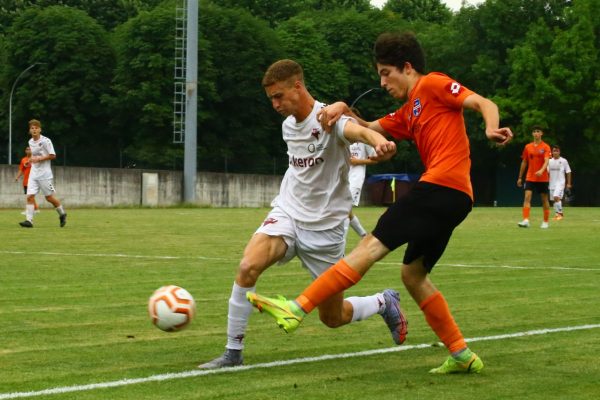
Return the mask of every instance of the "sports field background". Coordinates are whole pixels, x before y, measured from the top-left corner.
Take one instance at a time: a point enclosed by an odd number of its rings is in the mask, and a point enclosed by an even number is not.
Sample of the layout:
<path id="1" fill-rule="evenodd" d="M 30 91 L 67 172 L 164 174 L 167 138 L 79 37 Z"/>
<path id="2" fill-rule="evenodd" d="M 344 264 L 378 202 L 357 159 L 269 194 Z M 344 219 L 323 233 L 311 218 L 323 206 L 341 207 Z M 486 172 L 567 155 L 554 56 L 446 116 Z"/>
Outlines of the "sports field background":
<path id="1" fill-rule="evenodd" d="M 403 247 L 375 266 L 349 294 L 367 295 L 391 286 L 400 291 L 409 323 L 408 341 L 396 351 L 380 316 L 334 330 L 323 326 L 313 313 L 294 334 L 286 335 L 268 317 L 253 313 L 246 338 L 245 368 L 207 374 L 196 369 L 196 365 L 220 355 L 225 343 L 227 302 L 239 258 L 248 239 L 266 214 L 267 209 L 167 208 L 163 209 L 70 209 L 67 227 L 59 229 L 57 213 L 46 208 L 35 218 L 35 229 L 20 229 L 20 209 L 0 209 L 0 399 L 25 398 L 64 399 L 390 399 L 600 399 L 600 208 L 566 208 L 564 221 L 553 222 L 548 230 L 539 229 L 541 209 L 533 208 L 531 229 L 516 228 L 521 216 L 519 208 L 476 208 L 457 230 L 431 278 L 443 292 L 465 336 L 473 339 L 470 347 L 480 355 L 487 366 L 479 376 L 430 376 L 427 371 L 444 361 L 447 352 L 442 348 L 429 346 L 437 340 L 401 283 L 399 271 Z M 199 314 L 187 330 L 167 334 L 150 325 L 145 303 L 156 287 L 174 283 L 188 289 L 196 299 Z M 259 281 L 259 291 L 265 294 L 297 295 L 310 279 L 296 260 L 286 266 L 273 266 Z M 360 208 L 356 210 L 366 228 L 372 228 L 382 208 Z M 356 234 L 349 232 L 349 248 L 357 242 Z"/>

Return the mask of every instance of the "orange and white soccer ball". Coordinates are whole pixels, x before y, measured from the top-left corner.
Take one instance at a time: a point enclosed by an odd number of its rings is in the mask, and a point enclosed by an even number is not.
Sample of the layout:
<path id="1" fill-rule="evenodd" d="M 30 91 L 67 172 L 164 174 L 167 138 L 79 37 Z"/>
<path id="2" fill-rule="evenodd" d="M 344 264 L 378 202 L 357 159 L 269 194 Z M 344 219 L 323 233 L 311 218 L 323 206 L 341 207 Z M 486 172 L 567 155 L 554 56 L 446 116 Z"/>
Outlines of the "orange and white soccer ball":
<path id="1" fill-rule="evenodd" d="M 194 299 L 188 291 L 178 286 L 172 285 L 168 285 L 160 288 L 155 291 L 150 298 L 148 304 L 148 308 L 153 324 L 163 331 L 172 332 L 180 330 L 187 326 L 195 316 L 196 311 L 196 307 Z"/>

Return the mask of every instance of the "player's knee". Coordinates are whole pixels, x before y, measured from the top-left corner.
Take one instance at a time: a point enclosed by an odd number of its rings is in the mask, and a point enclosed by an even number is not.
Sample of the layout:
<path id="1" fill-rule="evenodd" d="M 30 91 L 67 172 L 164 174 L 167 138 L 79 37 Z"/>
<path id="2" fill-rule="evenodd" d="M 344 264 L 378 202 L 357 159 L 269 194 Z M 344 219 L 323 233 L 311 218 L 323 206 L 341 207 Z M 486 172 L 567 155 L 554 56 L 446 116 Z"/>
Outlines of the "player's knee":
<path id="1" fill-rule="evenodd" d="M 255 285 L 262 271 L 256 264 L 249 261 L 243 258 L 239 265 L 236 281 L 244 287 L 251 287 Z"/>

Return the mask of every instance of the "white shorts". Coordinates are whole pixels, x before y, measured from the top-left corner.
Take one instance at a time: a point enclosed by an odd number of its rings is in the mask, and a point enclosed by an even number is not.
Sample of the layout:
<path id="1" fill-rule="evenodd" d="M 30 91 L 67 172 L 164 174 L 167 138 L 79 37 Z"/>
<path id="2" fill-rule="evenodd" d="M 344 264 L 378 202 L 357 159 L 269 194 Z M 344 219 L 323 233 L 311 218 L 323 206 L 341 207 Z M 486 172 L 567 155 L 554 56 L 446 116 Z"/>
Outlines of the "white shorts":
<path id="1" fill-rule="evenodd" d="M 285 256 L 277 263 L 282 264 L 287 264 L 295 255 L 299 258 L 304 268 L 308 269 L 314 279 L 320 275 L 344 256 L 345 248 L 343 221 L 336 227 L 331 229 L 320 231 L 315 231 L 307 230 L 297 227 L 294 220 L 290 217 L 277 206 L 271 210 L 262 224 L 255 233 L 262 233 L 271 236 L 282 236 L 288 247 Z"/>
<path id="2" fill-rule="evenodd" d="M 45 179 L 39 180 L 33 179 L 29 179 L 27 189 L 27 195 L 36 195 L 41 191 L 44 196 L 49 196 L 55 193 L 55 188 L 54 190 L 52 179 Z"/>
<path id="3" fill-rule="evenodd" d="M 559 197 L 557 198 L 562 199 L 564 195 L 564 186 L 558 186 L 554 188 L 549 188 L 550 193 L 552 198 Z"/>
<path id="4" fill-rule="evenodd" d="M 352 205 L 354 206 L 358 206 L 360 201 L 361 196 L 362 186 L 350 186 L 350 190 L 352 198 Z"/>

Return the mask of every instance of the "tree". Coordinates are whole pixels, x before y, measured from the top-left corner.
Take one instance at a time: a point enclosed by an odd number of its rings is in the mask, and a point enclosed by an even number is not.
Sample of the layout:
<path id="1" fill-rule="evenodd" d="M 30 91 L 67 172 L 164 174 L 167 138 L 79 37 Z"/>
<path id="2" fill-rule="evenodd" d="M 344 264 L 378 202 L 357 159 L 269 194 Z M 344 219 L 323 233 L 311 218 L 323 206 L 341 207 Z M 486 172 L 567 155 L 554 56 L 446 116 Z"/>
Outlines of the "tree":
<path id="1" fill-rule="evenodd" d="M 65 153 L 68 148 L 68 160 L 84 165 L 92 165 L 107 160 L 103 150 L 111 147 L 112 135 L 105 128 L 108 115 L 98 99 L 107 92 L 114 62 L 114 55 L 108 41 L 106 31 L 82 11 L 55 5 L 44 9 L 30 8 L 20 14 L 6 34 L 4 50 L 6 63 L 1 79 L 4 87 L 10 87 L 19 73 L 34 63 L 41 63 L 16 88 L 13 101 L 13 126 L 19 127 L 20 140 L 27 140 L 27 121 L 34 117 L 44 122 L 44 130 L 50 134 L 59 153 L 59 160 L 65 162 Z M 92 144 L 97 152 L 85 154 Z M 7 103 L 9 96 L 3 97 Z"/>
<path id="2" fill-rule="evenodd" d="M 215 99 L 206 98 L 199 102 L 199 109 L 207 115 L 199 129 L 198 137 L 199 155 L 199 165 L 201 169 L 215 171 L 273 173 L 274 169 L 280 172 L 282 167 L 288 167 L 281 137 L 281 119 L 273 110 L 260 83 L 267 67 L 282 56 L 280 42 L 266 22 L 238 9 L 226 9 L 209 4 L 201 5 L 200 22 L 201 35 L 210 43 L 205 52 L 200 54 L 198 58 L 208 57 L 212 64 Z"/>
<path id="3" fill-rule="evenodd" d="M 451 18 L 453 12 L 439 0 L 388 0 L 382 9 L 385 11 L 390 11 L 398 14 L 402 16 L 402 18 L 408 21 L 414 21 L 419 20 L 434 23 L 447 23 Z"/>

